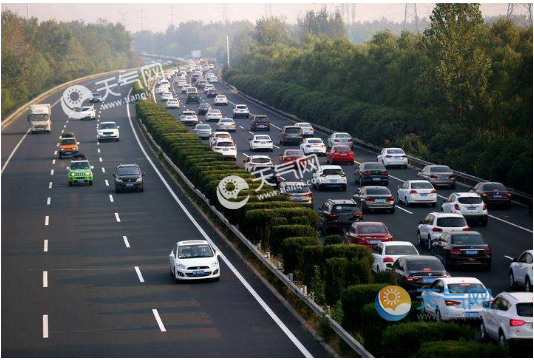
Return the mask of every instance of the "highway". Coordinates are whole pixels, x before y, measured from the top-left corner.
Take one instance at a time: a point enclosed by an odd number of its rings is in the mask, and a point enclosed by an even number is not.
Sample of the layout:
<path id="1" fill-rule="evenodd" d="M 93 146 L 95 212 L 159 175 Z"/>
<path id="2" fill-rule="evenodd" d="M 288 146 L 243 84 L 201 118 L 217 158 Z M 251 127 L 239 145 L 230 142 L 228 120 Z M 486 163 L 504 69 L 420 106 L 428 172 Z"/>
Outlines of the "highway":
<path id="1" fill-rule="evenodd" d="M 532 219 L 528 214 L 527 209 L 524 205 L 513 203 L 510 210 L 489 209 L 489 223 L 487 227 L 472 227 L 472 229 L 480 232 L 491 247 L 493 256 L 492 267 L 490 271 L 483 271 L 478 268 L 458 268 L 451 272 L 451 276 L 473 276 L 479 278 L 495 295 L 502 291 L 508 289 L 508 267 L 511 261 L 505 257 L 517 257 L 525 250 L 532 248 Z M 458 184 L 456 190 L 438 189 L 439 199 L 437 208 L 431 208 L 426 206 L 408 207 L 404 205 L 398 205 L 395 214 L 375 213 L 365 214 L 364 219 L 370 221 L 379 221 L 384 222 L 396 240 L 409 241 L 417 245 L 416 235 L 418 223 L 431 211 L 440 211 L 442 201 L 452 192 L 469 191 L 468 187 Z M 221 83 L 216 83 L 216 88 L 231 101 L 229 106 L 215 106 L 227 117 L 232 117 L 233 104 L 246 104 L 249 108 L 251 114 L 263 114 L 268 116 L 271 122 L 270 132 L 262 131 L 256 134 L 269 134 L 274 141 L 275 147 L 273 152 L 258 152 L 253 154 L 265 154 L 270 156 L 275 165 L 279 163 L 278 158 L 287 148 L 299 148 L 295 145 L 285 146 L 279 144 L 279 133 L 283 126 L 292 125 L 293 122 L 245 98 Z M 314 188 L 314 208 L 320 207 L 326 199 L 350 199 L 359 187 L 354 182 L 354 165 L 342 165 L 348 179 L 347 191 L 331 190 L 318 192 Z M 246 155 L 252 155 L 248 142 L 254 133 L 250 131 L 250 119 L 236 119 L 236 131 L 232 136 L 238 148 L 238 155 L 237 164 L 242 165 Z M 406 180 L 416 179 L 417 170 L 413 168 L 406 169 L 389 169 L 389 188 L 395 196 L 401 183 Z M 356 162 L 376 161 L 376 154 L 362 148 L 354 148 Z M 171 89 L 181 101 L 181 108 L 169 110 L 177 119 L 184 109 L 185 97 L 178 87 Z M 200 91 L 203 100 L 213 105 L 213 98 L 208 98 Z M 327 135 L 316 131 L 316 136 L 321 137 L 326 144 Z M 196 110 L 196 104 L 190 104 L 185 107 L 191 110 Z M 421 254 L 428 254 L 427 249 L 419 249 Z M 326 159 L 322 156 L 321 163 L 326 165 Z M 289 180 L 295 179 L 292 175 L 288 176 L 284 175 Z M 215 131 L 215 122 L 210 122 L 211 126 Z M 307 180 L 311 178 L 308 173 L 303 180 Z M 204 116 L 199 116 L 199 120 L 204 122 Z"/>
<path id="2" fill-rule="evenodd" d="M 41 102 L 54 104 L 52 134 L 26 134 L 29 127 L 24 114 L 2 131 L 2 338 L 2 357 L 325 357 L 329 355 L 322 346 L 246 265 L 187 199 L 166 173 L 142 137 L 135 123 L 134 105 L 124 105 L 102 110 L 102 104 L 97 105 L 98 120 L 90 121 L 69 119 L 58 104 L 61 94 L 56 92 Z M 175 241 L 206 238 L 222 251 L 220 282 L 196 282 L 176 284 L 169 273 L 168 255 Z M 57 160 L 58 138 L 63 131 L 74 131 L 80 142 L 80 150 L 94 165 L 94 186 L 68 187 L 66 169 L 70 159 Z M 144 192 L 115 194 L 112 175 L 118 163 L 137 163 L 146 174 Z M 101 121 L 115 121 L 120 127 L 120 142 L 100 143 L 96 141 L 96 124 Z M 237 133 L 242 152 L 248 132 L 243 130 Z M 119 89 L 122 99 L 130 92 L 130 85 Z M 84 84 L 92 90 L 96 79 Z M 120 98 L 111 96 L 105 102 L 111 102 Z"/>

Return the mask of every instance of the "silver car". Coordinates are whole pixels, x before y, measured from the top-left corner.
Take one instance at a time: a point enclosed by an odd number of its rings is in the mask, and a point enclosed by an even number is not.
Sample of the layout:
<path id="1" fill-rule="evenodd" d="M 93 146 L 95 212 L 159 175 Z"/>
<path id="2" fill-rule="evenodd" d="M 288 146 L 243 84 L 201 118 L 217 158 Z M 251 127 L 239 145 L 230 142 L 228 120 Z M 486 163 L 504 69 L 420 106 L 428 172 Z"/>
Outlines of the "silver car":
<path id="1" fill-rule="evenodd" d="M 212 130 L 210 125 L 206 124 L 197 124 L 195 127 L 194 131 L 196 135 L 200 137 L 201 139 L 205 139 L 209 138 L 212 134 Z"/>
<path id="2" fill-rule="evenodd" d="M 427 165 L 418 173 L 417 178 L 423 180 L 429 181 L 432 185 L 437 186 L 445 186 L 449 187 L 453 189 L 456 187 L 456 176 L 452 170 L 448 166 L 444 165 Z"/>
<path id="3" fill-rule="evenodd" d="M 364 186 L 359 189 L 357 193 L 354 194 L 353 199 L 358 205 L 361 209 L 363 213 L 369 212 L 369 210 L 385 210 L 391 213 L 395 213 L 395 200 L 390 191 L 387 187 L 383 186 Z"/>

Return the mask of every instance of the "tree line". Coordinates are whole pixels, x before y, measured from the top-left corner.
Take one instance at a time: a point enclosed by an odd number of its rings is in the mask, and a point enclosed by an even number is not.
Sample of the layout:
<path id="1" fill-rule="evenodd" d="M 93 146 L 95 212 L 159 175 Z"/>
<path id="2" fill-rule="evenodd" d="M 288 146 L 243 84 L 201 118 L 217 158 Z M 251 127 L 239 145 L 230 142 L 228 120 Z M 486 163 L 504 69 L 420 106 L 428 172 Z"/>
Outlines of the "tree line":
<path id="1" fill-rule="evenodd" d="M 40 22 L 35 18 L 26 19 L 11 11 L 2 11 L 1 23 L 2 27 L 1 39 L 2 43 L 1 54 L 2 92 L 2 118 L 21 105 L 42 92 L 54 86 L 82 76 L 115 69 L 132 67 L 141 63 L 131 50 L 131 36 L 121 24 L 113 24 L 102 20 L 94 24 L 88 24 L 79 21 L 67 22 L 57 22 L 53 20 Z"/>

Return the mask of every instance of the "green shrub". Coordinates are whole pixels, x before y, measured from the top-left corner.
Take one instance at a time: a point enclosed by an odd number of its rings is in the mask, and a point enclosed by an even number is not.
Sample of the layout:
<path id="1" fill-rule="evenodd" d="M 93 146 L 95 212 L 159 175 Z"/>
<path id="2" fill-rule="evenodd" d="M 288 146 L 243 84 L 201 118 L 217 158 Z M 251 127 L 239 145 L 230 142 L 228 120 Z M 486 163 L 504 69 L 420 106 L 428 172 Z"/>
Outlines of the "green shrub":
<path id="1" fill-rule="evenodd" d="M 422 344 L 418 352 L 413 357 L 436 358 L 501 358 L 508 357 L 508 348 L 493 344 L 483 344 L 472 341 L 459 341 L 451 340 L 449 341 L 431 341 Z"/>
<path id="2" fill-rule="evenodd" d="M 310 219 L 306 216 L 296 216 L 291 219 L 291 223 L 294 224 L 306 225 L 310 225 L 309 220 Z"/>
<path id="3" fill-rule="evenodd" d="M 326 260 L 324 267 L 325 291 L 326 300 L 328 304 L 335 304 L 339 299 L 341 294 L 349 285 L 362 284 L 366 284 L 370 282 L 372 278 L 369 264 L 366 259 L 350 258 L 331 258 Z"/>
<path id="4" fill-rule="evenodd" d="M 342 239 L 341 235 L 329 235 L 325 237 L 324 245 L 342 244 Z"/>
<path id="5" fill-rule="evenodd" d="M 278 225 L 272 227 L 272 232 L 269 238 L 269 247 L 273 253 L 278 254 L 280 250 L 281 241 L 284 239 L 294 237 L 316 237 L 317 235 L 315 229 L 308 225 Z"/>
<path id="6" fill-rule="evenodd" d="M 286 274 L 290 273 L 294 273 L 296 269 L 300 267 L 304 260 L 301 256 L 302 254 L 301 249 L 306 246 L 312 245 L 316 245 L 317 241 L 316 237 L 290 237 L 282 240 L 281 248 L 281 252 L 283 259 L 284 267 L 284 271 Z"/>
<path id="7" fill-rule="evenodd" d="M 347 288 L 342 292 L 340 297 L 344 316 L 343 317 L 343 327 L 349 331 L 357 329 L 361 318 L 361 312 L 365 305 L 375 301 L 375 299 L 381 289 L 389 284 L 364 284 L 362 285 L 354 285 Z"/>

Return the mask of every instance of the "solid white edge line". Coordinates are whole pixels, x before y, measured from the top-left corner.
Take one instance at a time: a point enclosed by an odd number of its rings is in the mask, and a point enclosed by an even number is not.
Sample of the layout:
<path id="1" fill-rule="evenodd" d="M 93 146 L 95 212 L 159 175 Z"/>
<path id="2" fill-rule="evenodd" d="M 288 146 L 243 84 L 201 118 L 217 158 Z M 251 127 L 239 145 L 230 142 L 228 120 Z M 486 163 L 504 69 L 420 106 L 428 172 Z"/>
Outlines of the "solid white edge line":
<path id="1" fill-rule="evenodd" d="M 138 266 L 135 266 L 134 268 L 136 273 L 137 273 L 138 278 L 141 283 L 144 283 L 144 279 Z"/>
<path id="2" fill-rule="evenodd" d="M 403 211 L 412 215 L 414 214 L 414 213 L 397 205 L 395 205 L 395 207 Z"/>
<path id="3" fill-rule="evenodd" d="M 16 145 L 7 159 L 3 165 L 1 170 L 1 174 L 3 174 L 7 166 L 17 150 L 20 146 L 26 137 L 29 133 L 31 129 L 32 128 L 28 128 L 28 129 L 26 132 Z"/>
<path id="4" fill-rule="evenodd" d="M 305 357 L 310 358 L 314 357 L 304 346 L 287 327 L 250 285 L 227 258 L 221 253 L 220 257 L 243 285 L 273 320 L 300 351 Z M 128 120 L 135 138 L 141 151 L 173 198 L 202 235 L 218 252 L 219 250 L 212 240 L 197 222 L 189 211 L 177 196 L 147 153 L 141 142 L 132 122 L 129 105 L 128 103 L 126 107 L 127 110 Z M 157 310 L 153 309 L 154 314 L 157 315 Z M 128 97 L 130 96 L 132 89 L 129 90 Z"/>
<path id="5" fill-rule="evenodd" d="M 48 252 L 48 241 L 49 240 L 45 239 L 43 245 L 43 250 L 44 252 Z"/>
<path id="6" fill-rule="evenodd" d="M 505 258 L 507 259 L 511 261 L 515 258 L 506 255 L 504 255 L 504 259 Z"/>
<path id="7" fill-rule="evenodd" d="M 46 339 L 49 337 L 48 322 L 48 315 L 43 315 L 43 338 Z"/>
<path id="8" fill-rule="evenodd" d="M 48 288 L 48 272 L 44 270 L 43 273 L 43 288 Z"/>
<path id="9" fill-rule="evenodd" d="M 116 221 L 120 223 L 121 221 L 121 220 L 118 213 L 114 213 L 115 215 Z"/>
<path id="10" fill-rule="evenodd" d="M 162 321 L 160 317 L 157 309 L 152 309 L 153 314 L 155 318 L 159 328 L 161 332 L 166 332 L 166 330 Z"/>
<path id="11" fill-rule="evenodd" d="M 130 246 L 127 236 L 123 236 L 123 240 L 125 244 L 126 248 L 130 248 Z"/>

